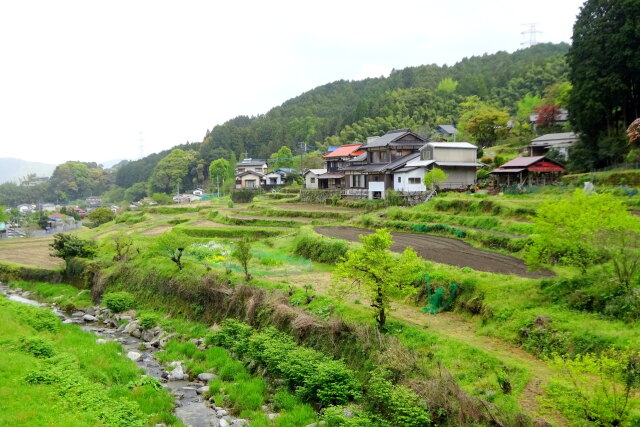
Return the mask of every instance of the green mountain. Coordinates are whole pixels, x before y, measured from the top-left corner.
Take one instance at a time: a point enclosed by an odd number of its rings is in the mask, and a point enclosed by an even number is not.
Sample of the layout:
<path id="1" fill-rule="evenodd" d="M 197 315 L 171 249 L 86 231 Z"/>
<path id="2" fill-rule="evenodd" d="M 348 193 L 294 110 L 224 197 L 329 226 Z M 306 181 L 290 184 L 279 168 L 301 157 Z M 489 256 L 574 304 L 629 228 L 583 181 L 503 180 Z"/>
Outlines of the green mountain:
<path id="1" fill-rule="evenodd" d="M 320 86 L 287 101 L 264 114 L 254 117 L 238 116 L 207 131 L 202 142 L 174 148 L 197 150 L 199 163 L 206 165 L 217 158 L 228 158 L 233 153 L 240 158 L 245 151 L 250 157 L 264 158 L 275 152 L 283 145 L 291 148 L 296 155 L 302 141 L 311 149 L 344 143 L 364 140 L 369 136 L 380 135 L 392 129 L 409 127 L 427 137 L 437 124 L 457 124 L 462 114 L 461 105 L 472 96 L 489 105 L 516 113 L 518 102 L 527 94 L 543 98 L 546 89 L 555 84 L 566 81 L 567 69 L 565 55 L 570 46 L 562 44 L 540 44 L 511 53 L 503 52 L 465 58 L 452 66 L 425 65 L 392 71 L 389 77 L 351 81 L 341 80 Z M 155 166 L 169 151 L 164 151 L 124 165 L 118 171 L 115 184 L 126 188 L 134 183 L 148 180 Z M 197 179 L 195 172 L 186 181 Z"/>

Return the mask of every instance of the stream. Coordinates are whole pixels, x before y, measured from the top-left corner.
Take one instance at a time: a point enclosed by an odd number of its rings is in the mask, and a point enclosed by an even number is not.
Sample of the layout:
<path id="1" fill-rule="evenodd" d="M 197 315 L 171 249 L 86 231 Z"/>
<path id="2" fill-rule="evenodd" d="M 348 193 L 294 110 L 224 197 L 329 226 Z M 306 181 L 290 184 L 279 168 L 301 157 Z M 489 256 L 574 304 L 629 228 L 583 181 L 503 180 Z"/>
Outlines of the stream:
<path id="1" fill-rule="evenodd" d="M 110 327 L 108 322 L 85 319 L 85 312 L 79 311 L 69 315 L 61 311 L 54 305 L 40 303 L 28 292 L 17 289 L 11 289 L 5 283 L 0 283 L 0 294 L 6 295 L 10 300 L 26 304 L 50 309 L 65 323 L 77 324 L 81 329 L 92 333 L 98 337 L 98 342 L 115 341 L 120 343 L 128 357 L 135 361 L 139 367 L 145 371 L 146 375 L 154 377 L 159 380 L 162 384 L 176 399 L 176 407 L 174 415 L 182 421 L 186 426 L 195 427 L 237 427 L 249 424 L 246 420 L 232 417 L 224 408 L 212 406 L 202 397 L 201 392 L 205 390 L 206 380 L 189 381 L 188 379 L 171 379 L 161 364 L 153 355 L 160 349 L 150 345 L 142 339 L 129 335 L 122 326 L 118 328 Z"/>

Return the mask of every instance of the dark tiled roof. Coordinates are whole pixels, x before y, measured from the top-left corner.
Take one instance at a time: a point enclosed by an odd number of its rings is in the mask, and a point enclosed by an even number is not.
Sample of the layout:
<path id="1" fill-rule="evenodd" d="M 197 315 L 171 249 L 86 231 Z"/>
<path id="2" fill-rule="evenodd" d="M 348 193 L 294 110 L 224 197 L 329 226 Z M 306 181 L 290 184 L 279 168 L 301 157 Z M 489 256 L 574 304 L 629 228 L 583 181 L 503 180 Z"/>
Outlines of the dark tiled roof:
<path id="1" fill-rule="evenodd" d="M 416 153 L 411 153 L 393 161 L 388 163 L 386 169 L 391 170 L 393 170 L 404 166 L 407 162 L 416 158 L 420 156 L 420 152 L 414 152 Z"/>
<path id="2" fill-rule="evenodd" d="M 386 134 L 368 143 L 362 147 L 363 149 L 379 147 L 385 147 L 392 143 L 396 145 L 410 144 L 415 145 L 423 145 L 427 141 L 415 134 L 408 129 L 398 130 L 390 131 Z M 413 135 L 418 140 L 402 141 L 402 138 L 407 135 Z"/>
<path id="3" fill-rule="evenodd" d="M 436 131 L 440 130 L 440 131 L 450 135 L 452 135 L 458 132 L 456 128 L 452 125 L 439 125 L 436 127 Z"/>

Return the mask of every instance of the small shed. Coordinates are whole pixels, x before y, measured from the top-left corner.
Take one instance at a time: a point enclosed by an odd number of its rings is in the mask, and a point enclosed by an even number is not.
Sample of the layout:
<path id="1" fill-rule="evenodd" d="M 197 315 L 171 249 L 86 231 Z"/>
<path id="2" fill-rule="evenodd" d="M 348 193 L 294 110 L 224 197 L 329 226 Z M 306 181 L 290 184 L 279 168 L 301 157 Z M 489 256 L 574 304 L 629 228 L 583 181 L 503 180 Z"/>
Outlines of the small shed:
<path id="1" fill-rule="evenodd" d="M 508 162 L 495 169 L 489 173 L 494 176 L 497 186 L 524 185 L 549 185 L 557 183 L 564 172 L 564 166 L 555 160 L 547 158 L 544 156 L 534 156 L 532 157 L 519 157 Z"/>
<path id="2" fill-rule="evenodd" d="M 327 173 L 327 169 L 308 169 L 303 174 L 305 182 L 305 188 L 310 189 L 318 189 L 318 177 L 323 174 Z"/>

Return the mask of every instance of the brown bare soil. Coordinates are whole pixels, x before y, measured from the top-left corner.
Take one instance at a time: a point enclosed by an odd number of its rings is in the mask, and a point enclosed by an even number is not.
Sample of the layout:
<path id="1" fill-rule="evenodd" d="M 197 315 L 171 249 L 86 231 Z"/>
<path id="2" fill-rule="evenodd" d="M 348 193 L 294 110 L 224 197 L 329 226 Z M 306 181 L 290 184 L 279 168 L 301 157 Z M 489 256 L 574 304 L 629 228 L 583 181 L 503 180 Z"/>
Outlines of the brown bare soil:
<path id="1" fill-rule="evenodd" d="M 211 221 L 205 219 L 201 219 L 199 220 L 188 224 L 189 226 L 202 227 L 228 227 L 228 225 Z"/>
<path id="2" fill-rule="evenodd" d="M 57 268 L 63 265 L 64 262 L 61 259 L 50 256 L 50 249 L 49 244 L 54 240 L 50 237 L 45 238 L 25 239 L 12 239 L 5 243 L 4 241 L 0 246 L 0 260 L 26 265 L 44 268 Z"/>
<path id="3" fill-rule="evenodd" d="M 536 278 L 553 276 L 550 271 L 529 271 L 523 261 L 518 258 L 478 249 L 460 240 L 445 237 L 423 234 L 400 232 L 392 233 L 394 243 L 390 250 L 401 253 L 406 247 L 411 247 L 422 257 L 427 260 L 459 267 L 469 267 L 475 270 L 503 274 L 514 274 L 525 277 Z M 356 242 L 360 242 L 358 235 L 370 235 L 374 231 L 348 226 L 319 226 L 314 229 L 319 234 Z"/>

